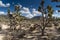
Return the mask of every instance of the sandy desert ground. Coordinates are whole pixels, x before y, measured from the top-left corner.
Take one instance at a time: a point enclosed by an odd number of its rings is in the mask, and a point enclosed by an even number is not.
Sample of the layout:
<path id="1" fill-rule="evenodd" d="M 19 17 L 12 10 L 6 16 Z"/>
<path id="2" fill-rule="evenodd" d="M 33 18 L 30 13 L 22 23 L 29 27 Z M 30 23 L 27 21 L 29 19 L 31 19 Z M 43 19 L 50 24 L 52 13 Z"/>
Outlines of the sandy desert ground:
<path id="1" fill-rule="evenodd" d="M 58 37 L 60 37 L 60 33 L 57 32 L 57 28 L 59 28 L 60 27 L 60 25 L 59 26 L 54 26 L 54 24 L 52 24 L 52 27 L 47 27 L 45 28 L 45 32 L 46 32 L 45 34 L 47 33 L 47 34 L 49 34 L 49 37 L 48 38 L 52 38 L 52 37 L 55 37 L 56 39 L 57 40 Z M 38 40 L 37 38 L 38 38 L 39 35 L 41 35 L 40 30 L 39 28 L 36 28 L 34 31 L 31 32 L 32 34 L 29 33 L 29 34 L 26 34 L 24 37 L 29 38 L 27 40 L 29 39 L 29 40 Z M 7 34 L 11 32 L 8 32 L 8 30 L 6 30 L 10 28 L 10 26 L 6 24 L 0 23 L 0 25 L 2 30 L 0 31 L 0 40 L 3 40 L 4 37 L 6 36 L 6 32 Z M 29 30 L 29 28 L 32 26 L 33 28 L 34 24 L 29 25 L 28 23 L 27 24 L 21 25 L 21 27 L 18 26 L 16 26 L 16 29 L 19 29 L 20 28 L 24 30 L 26 30 L 26 31 Z M 23 40 L 23 39 L 20 39 L 20 40 Z M 31 37 L 32 39 L 30 39 Z M 59 23 L 60 24 L 60 23 Z M 46 37 L 47 37 L 47 36 Z M 25 40 L 26 40 L 26 39 Z"/>

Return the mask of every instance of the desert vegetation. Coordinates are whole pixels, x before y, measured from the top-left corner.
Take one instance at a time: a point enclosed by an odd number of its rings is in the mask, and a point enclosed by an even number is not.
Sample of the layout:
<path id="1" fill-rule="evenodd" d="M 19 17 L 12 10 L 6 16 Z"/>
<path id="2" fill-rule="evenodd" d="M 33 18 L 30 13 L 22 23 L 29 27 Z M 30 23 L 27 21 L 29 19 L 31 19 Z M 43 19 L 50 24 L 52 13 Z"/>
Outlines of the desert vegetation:
<path id="1" fill-rule="evenodd" d="M 21 8 L 20 7 L 19 5 L 15 5 L 14 7 L 14 11 L 11 15 L 10 12 L 10 7 L 8 7 L 7 11 L 7 15 L 0 15 L 0 40 L 60 40 L 60 18 L 56 18 L 52 17 L 52 15 L 54 11 L 55 10 L 53 10 L 51 5 L 48 5 L 45 9 L 44 4 L 44 0 L 42 0 L 39 7 L 38 6 L 38 11 L 42 13 L 42 16 L 38 18 L 40 19 L 37 19 L 33 18 L 29 19 L 19 14 L 22 14 L 19 12 Z M 46 12 L 46 10 L 47 10 L 47 11 Z M 44 15 L 45 15 L 45 16 L 44 17 Z"/>

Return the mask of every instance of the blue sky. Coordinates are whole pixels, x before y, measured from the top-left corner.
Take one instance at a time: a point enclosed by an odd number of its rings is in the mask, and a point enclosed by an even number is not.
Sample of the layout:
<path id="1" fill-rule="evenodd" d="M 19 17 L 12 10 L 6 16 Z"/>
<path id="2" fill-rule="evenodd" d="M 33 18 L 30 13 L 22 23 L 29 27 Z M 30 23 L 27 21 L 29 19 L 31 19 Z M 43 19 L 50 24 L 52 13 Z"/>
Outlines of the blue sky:
<path id="1" fill-rule="evenodd" d="M 38 8 L 40 4 L 41 0 L 0 0 L 0 14 L 7 14 L 7 7 L 9 7 L 10 5 L 11 14 L 14 10 L 14 5 L 18 5 L 17 4 L 21 6 L 22 10 L 19 12 L 23 13 L 21 15 L 25 16 L 30 18 L 36 16 L 40 16 L 42 14 L 36 10 L 38 9 Z M 56 5 L 58 4 L 59 6 L 60 3 L 58 2 L 51 2 L 51 0 L 45 0 L 44 8 L 45 7 L 47 7 L 47 5 L 51 5 L 54 10 L 55 10 L 53 15 L 56 17 L 60 17 L 60 13 L 56 10 L 59 10 L 60 8 L 57 8 Z"/>

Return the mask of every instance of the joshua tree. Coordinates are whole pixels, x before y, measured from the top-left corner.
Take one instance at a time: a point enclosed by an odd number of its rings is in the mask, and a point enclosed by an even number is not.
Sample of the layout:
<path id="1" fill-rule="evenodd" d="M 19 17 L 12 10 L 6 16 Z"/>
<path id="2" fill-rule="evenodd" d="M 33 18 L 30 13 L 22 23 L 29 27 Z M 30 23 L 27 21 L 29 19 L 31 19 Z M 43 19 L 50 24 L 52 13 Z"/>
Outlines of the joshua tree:
<path id="1" fill-rule="evenodd" d="M 10 27 L 12 28 L 13 27 L 15 29 L 18 24 L 20 25 L 20 21 L 22 21 L 24 18 L 20 15 L 21 13 L 19 13 L 20 7 L 19 5 L 15 5 L 15 11 L 14 11 L 16 13 L 10 14 L 10 10 L 8 6 L 8 11 L 7 12 L 8 12 L 9 21 L 10 21 Z M 11 26 L 12 26 L 12 27 Z M 14 27 L 13 26 L 14 26 Z"/>
<path id="2" fill-rule="evenodd" d="M 9 13 L 7 14 L 9 19 L 10 25 L 10 29 L 11 27 L 11 22 L 12 14 L 11 16 L 9 6 L 7 12 Z"/>
<path id="3" fill-rule="evenodd" d="M 42 27 L 40 27 L 41 28 L 42 34 L 41 34 L 43 36 L 44 35 L 44 31 L 46 26 L 45 25 L 48 25 L 46 23 L 48 21 L 47 18 L 45 18 L 47 15 L 45 15 L 46 14 L 48 13 L 48 17 L 51 19 L 52 18 L 53 10 L 52 10 L 52 7 L 48 5 L 47 8 L 44 8 L 44 0 L 42 0 L 39 7 L 38 10 L 40 12 L 42 13 L 42 20 L 43 20 L 43 23 L 42 23 L 43 24 Z M 46 22 L 45 19 L 47 20 Z M 46 16 L 44 17 L 44 15 Z M 46 10 L 48 10 L 46 11 Z M 47 11 L 49 11 L 47 12 Z"/>
<path id="4" fill-rule="evenodd" d="M 20 15 L 22 13 L 19 12 L 21 8 L 20 7 L 19 5 L 15 5 L 15 13 L 13 15 L 14 19 L 16 23 L 16 25 L 19 25 L 20 27 L 20 22 L 25 19 Z"/>
<path id="5" fill-rule="evenodd" d="M 44 0 L 42 0 L 38 9 L 39 12 L 42 12 L 42 16 L 43 20 L 42 18 L 43 22 L 43 27 L 41 27 L 42 34 L 41 34 L 43 37 L 45 28 L 44 23 Z"/>

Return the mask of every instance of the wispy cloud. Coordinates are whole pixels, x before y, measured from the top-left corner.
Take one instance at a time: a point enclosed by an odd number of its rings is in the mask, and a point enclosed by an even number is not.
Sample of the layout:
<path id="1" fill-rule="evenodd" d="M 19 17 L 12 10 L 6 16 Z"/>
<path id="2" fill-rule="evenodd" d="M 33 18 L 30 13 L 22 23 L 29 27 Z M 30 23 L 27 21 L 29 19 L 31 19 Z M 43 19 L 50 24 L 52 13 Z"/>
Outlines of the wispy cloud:
<path id="1" fill-rule="evenodd" d="M 10 3 L 8 3 L 4 4 L 1 0 L 0 2 L 0 7 L 9 7 L 10 5 Z"/>

